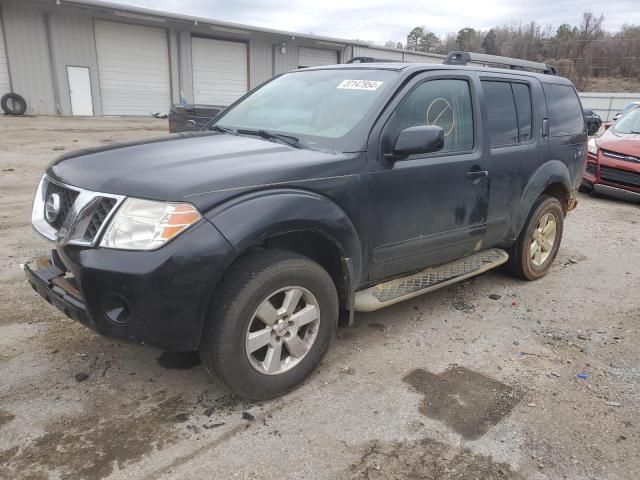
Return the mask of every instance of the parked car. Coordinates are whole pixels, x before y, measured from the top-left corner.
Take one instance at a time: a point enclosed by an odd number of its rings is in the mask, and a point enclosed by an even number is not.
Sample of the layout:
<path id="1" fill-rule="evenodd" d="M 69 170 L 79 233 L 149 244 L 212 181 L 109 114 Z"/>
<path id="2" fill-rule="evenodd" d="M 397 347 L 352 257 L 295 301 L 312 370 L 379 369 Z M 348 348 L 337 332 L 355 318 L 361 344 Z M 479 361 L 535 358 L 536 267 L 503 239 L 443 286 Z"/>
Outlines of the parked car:
<path id="1" fill-rule="evenodd" d="M 626 105 L 621 112 L 619 112 L 614 115 L 612 120 L 615 122 L 616 121 L 632 109 L 636 107 L 640 106 L 640 101 L 633 101 Z"/>
<path id="2" fill-rule="evenodd" d="M 602 124 L 602 121 L 600 116 L 592 110 L 588 109 L 583 109 L 587 126 L 588 135 L 595 135 L 599 130 Z"/>
<path id="3" fill-rule="evenodd" d="M 588 147 L 587 164 L 583 179 L 583 185 L 586 189 L 604 193 L 610 193 L 631 192 L 632 196 L 640 197 L 640 105 L 626 112 L 624 116 L 617 121 L 599 138 L 589 140 Z"/>
<path id="4" fill-rule="evenodd" d="M 24 266 L 28 281 L 38 293 L 69 316 L 104 335 L 178 351 L 198 350 L 205 366 L 238 394 L 255 399 L 271 398 L 295 387 L 315 369 L 326 351 L 340 321 L 350 326 L 355 311 L 374 311 L 505 264 L 511 273 L 529 281 L 546 275 L 560 246 L 565 216 L 573 207 L 584 167 L 587 135 L 580 102 L 571 81 L 554 75 L 473 66 L 391 63 L 366 63 L 312 68 L 284 74 L 267 82 L 224 111 L 206 132 L 193 132 L 67 154 L 49 165 L 35 195 L 32 222 L 36 230 L 56 244 L 48 259 Z"/>
<path id="5" fill-rule="evenodd" d="M 225 106 L 215 105 L 187 104 L 186 105 L 178 104 L 172 106 L 169 113 L 169 133 L 175 133 L 189 131 L 198 131 L 204 128 L 218 115 L 224 110 Z"/>

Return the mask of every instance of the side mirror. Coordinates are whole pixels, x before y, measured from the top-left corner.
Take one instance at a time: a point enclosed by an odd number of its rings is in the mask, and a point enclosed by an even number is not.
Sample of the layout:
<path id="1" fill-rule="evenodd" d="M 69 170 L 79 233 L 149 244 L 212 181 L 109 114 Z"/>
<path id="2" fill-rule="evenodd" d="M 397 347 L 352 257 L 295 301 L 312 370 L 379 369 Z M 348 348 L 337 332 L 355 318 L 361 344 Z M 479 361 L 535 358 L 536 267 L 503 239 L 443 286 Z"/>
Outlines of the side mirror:
<path id="1" fill-rule="evenodd" d="M 429 153 L 438 151 L 442 149 L 444 145 L 444 132 L 442 128 L 438 126 L 419 125 L 401 130 L 397 137 L 391 154 L 386 154 L 385 157 L 392 160 L 397 160 L 414 154 Z"/>

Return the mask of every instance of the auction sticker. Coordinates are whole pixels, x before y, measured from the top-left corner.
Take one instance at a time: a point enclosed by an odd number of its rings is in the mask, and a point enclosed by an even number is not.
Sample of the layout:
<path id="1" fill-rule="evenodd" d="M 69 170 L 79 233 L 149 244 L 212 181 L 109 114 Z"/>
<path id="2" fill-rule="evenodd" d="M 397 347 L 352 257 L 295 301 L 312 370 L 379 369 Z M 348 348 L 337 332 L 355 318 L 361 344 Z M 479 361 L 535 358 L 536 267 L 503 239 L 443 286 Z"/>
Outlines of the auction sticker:
<path id="1" fill-rule="evenodd" d="M 384 82 L 380 81 L 362 80 L 350 80 L 348 79 L 343 81 L 335 88 L 340 89 L 365 90 L 370 91 L 374 91 L 378 89 Z"/>

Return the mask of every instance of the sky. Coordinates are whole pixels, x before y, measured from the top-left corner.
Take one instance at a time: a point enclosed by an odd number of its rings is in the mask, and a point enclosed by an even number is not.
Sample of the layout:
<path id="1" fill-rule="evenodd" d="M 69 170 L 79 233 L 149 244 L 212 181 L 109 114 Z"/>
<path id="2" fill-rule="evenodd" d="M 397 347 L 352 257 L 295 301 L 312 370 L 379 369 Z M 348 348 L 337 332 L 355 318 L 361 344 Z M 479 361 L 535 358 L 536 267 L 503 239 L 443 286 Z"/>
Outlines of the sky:
<path id="1" fill-rule="evenodd" d="M 533 20 L 542 25 L 579 24 L 583 10 L 590 9 L 597 15 L 605 14 L 604 30 L 618 31 L 624 23 L 640 23 L 640 0 L 606 0 L 595 2 L 580 0 L 421 0 L 292 0 L 286 1 L 260 0 L 110 0 L 117 3 L 262 27 L 348 39 L 359 39 L 381 44 L 388 40 L 405 42 L 407 33 L 415 26 L 423 26 L 441 36 L 468 26 L 485 31 L 494 26 L 514 22 L 528 23 Z"/>

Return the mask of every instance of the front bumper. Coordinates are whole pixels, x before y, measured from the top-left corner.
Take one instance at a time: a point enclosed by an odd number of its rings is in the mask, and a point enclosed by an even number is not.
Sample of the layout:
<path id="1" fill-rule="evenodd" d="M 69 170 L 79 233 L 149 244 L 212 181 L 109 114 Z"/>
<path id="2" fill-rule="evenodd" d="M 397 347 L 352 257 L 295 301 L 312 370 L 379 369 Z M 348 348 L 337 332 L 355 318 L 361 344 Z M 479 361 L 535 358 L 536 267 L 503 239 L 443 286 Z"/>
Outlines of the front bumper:
<path id="1" fill-rule="evenodd" d="M 160 249 L 153 251 L 128 251 L 67 245 L 58 247 L 52 255 L 53 262 L 38 262 L 37 269 L 29 264 L 25 266 L 25 275 L 32 288 L 46 300 L 71 318 L 103 335 L 131 342 L 147 344 L 173 351 L 190 351 L 198 347 L 209 303 L 216 285 L 235 255 L 233 248 L 209 221 L 202 221 Z"/>
<path id="2" fill-rule="evenodd" d="M 632 194 L 640 194 L 640 164 L 617 160 L 604 156 L 600 150 L 597 155 L 590 153 L 587 156 L 587 162 L 586 169 L 583 175 L 582 185 L 604 193 L 614 190 L 630 192 Z"/>

